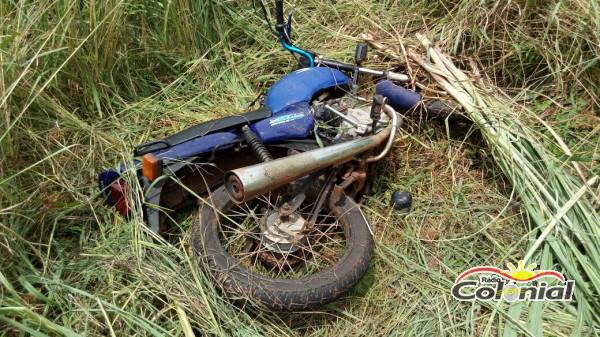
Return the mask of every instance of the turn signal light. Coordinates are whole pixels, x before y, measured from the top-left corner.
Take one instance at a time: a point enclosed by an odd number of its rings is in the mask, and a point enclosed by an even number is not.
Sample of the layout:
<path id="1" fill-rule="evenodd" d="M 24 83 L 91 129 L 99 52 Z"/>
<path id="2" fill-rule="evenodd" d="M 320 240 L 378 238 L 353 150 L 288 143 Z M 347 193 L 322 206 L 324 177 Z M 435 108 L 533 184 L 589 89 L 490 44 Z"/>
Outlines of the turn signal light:
<path id="1" fill-rule="evenodd" d="M 157 178 L 162 174 L 162 161 L 158 159 L 154 154 L 148 153 L 143 156 L 142 167 L 142 172 L 143 176 L 147 178 L 149 181 L 153 181 Z"/>

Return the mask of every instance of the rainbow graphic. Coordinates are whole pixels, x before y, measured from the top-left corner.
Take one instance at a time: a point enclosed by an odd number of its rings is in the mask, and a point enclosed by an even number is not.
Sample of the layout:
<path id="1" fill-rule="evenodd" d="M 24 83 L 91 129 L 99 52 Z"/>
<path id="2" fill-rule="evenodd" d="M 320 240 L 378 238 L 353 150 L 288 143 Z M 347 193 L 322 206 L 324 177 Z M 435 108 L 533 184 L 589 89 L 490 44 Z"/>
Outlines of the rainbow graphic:
<path id="1" fill-rule="evenodd" d="M 565 278 L 561 273 L 551 270 L 534 270 L 537 266 L 536 264 L 532 264 L 525 266 L 525 261 L 522 260 L 518 262 L 518 267 L 516 267 L 511 263 L 507 264 L 509 270 L 505 270 L 491 266 L 479 266 L 468 269 L 458 276 L 455 282 L 456 284 L 468 276 L 482 273 L 489 274 L 495 274 L 508 280 L 520 283 L 526 283 L 545 277 L 552 277 L 564 282 Z"/>

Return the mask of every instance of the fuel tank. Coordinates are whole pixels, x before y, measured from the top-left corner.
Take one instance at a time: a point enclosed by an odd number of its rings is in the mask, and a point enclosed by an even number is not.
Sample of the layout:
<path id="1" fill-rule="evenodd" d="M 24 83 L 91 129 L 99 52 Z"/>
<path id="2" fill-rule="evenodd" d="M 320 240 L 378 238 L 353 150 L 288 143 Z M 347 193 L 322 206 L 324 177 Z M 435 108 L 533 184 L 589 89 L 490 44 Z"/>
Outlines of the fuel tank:
<path id="1" fill-rule="evenodd" d="M 325 67 L 315 67 L 311 68 L 305 68 L 294 71 L 288 74 L 274 84 L 269 90 L 266 96 L 265 104 L 270 108 L 274 115 L 276 115 L 290 105 L 301 103 L 309 103 L 312 98 L 317 94 L 325 90 L 330 90 L 334 88 L 347 89 L 350 83 L 350 79 L 339 70 Z"/>

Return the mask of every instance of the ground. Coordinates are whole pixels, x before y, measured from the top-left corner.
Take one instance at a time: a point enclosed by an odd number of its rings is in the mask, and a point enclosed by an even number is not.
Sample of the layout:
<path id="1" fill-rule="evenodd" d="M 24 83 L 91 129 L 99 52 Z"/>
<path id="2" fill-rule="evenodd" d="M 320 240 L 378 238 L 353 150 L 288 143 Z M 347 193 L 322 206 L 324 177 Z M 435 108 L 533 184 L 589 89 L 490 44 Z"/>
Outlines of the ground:
<path id="1" fill-rule="evenodd" d="M 396 141 L 392 154 L 381 164 L 371 195 L 362 202 L 375 231 L 375 254 L 367 274 L 348 296 L 315 312 L 279 314 L 236 305 L 221 295 L 207 278 L 190 249 L 190 217 L 180 220 L 180 235 L 166 241 L 144 232 L 139 216 L 126 220 L 101 203 L 95 181 L 97 172 L 129 158 L 132 147 L 202 121 L 244 111 L 256 97 L 297 64 L 289 53 L 284 52 L 270 33 L 259 2 L 183 1 L 3 1 L 0 5 L 0 275 L 0 335 L 186 335 L 286 335 L 477 336 L 526 334 L 509 329 L 508 305 L 457 303 L 448 291 L 456 275 L 470 267 L 484 263 L 501 267 L 522 257 L 531 240 L 528 214 L 476 128 L 411 116 Z M 410 84 L 430 96 L 449 96 L 436 87 L 427 73 L 407 57 L 407 48 L 424 55 L 414 33 L 424 33 L 471 75 L 475 64 L 481 78 L 504 89 L 517 104 L 527 106 L 559 132 L 586 173 L 600 173 L 599 100 L 600 19 L 597 2 L 527 1 L 508 2 L 474 1 L 344 1 L 297 1 L 294 16 L 294 39 L 298 44 L 332 58 L 351 61 L 355 44 L 365 37 L 393 47 L 392 51 L 371 48 L 368 66 L 405 70 L 416 80 Z M 561 305 L 544 304 L 543 320 L 530 323 L 524 313 L 520 322 L 536 335 L 546 335 L 591 334 L 592 329 Z M 413 193 L 414 208 L 406 215 L 389 211 L 390 194 L 398 189 Z"/>

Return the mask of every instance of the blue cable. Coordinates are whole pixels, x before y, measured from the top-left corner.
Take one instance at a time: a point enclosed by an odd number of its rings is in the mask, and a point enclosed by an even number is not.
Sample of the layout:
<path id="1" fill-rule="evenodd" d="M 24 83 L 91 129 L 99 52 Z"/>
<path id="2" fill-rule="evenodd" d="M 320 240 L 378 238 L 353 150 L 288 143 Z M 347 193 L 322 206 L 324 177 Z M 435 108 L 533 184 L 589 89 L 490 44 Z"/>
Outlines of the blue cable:
<path id="1" fill-rule="evenodd" d="M 280 41 L 282 45 L 285 49 L 290 51 L 301 55 L 308 59 L 309 63 L 309 67 L 314 67 L 314 57 L 308 52 L 304 50 L 289 44 L 283 39 L 280 40 Z"/>

